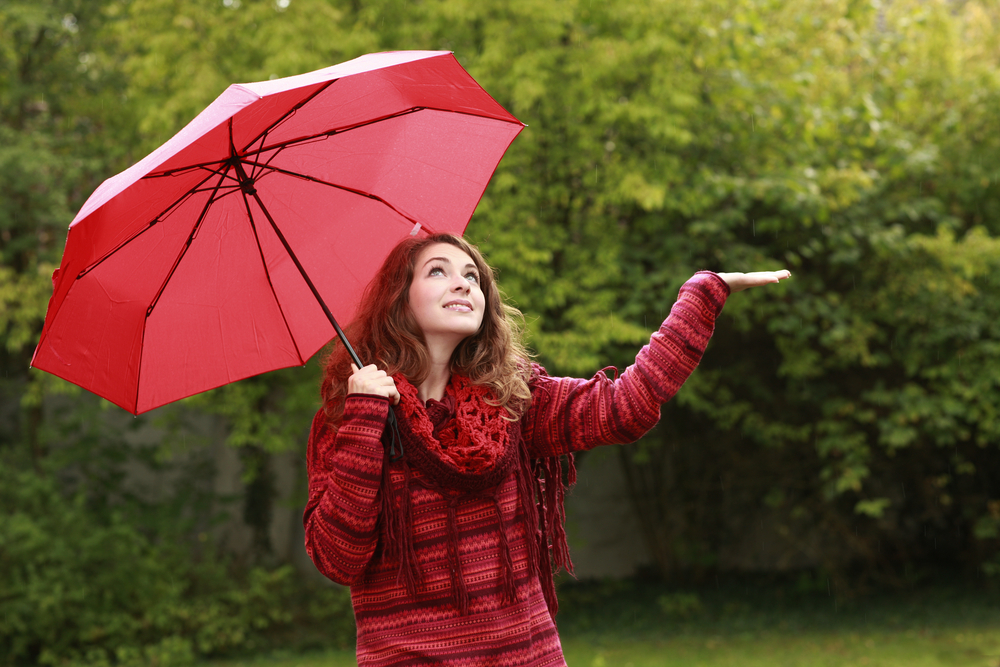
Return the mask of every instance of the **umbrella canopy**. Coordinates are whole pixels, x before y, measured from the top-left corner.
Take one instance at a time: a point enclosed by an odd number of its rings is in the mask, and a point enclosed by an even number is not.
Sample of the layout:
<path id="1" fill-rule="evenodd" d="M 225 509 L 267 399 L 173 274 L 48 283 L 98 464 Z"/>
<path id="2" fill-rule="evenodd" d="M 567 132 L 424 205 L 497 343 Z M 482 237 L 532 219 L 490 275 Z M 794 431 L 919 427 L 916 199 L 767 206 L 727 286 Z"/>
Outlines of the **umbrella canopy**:
<path id="1" fill-rule="evenodd" d="M 32 365 L 81 386 L 136 414 L 184 397 L 263 372 L 304 363 L 335 335 L 335 321 L 349 322 L 363 290 L 391 248 L 406 235 L 445 232 L 462 234 L 499 160 L 523 126 L 480 87 L 449 52 L 408 52 L 376 53 L 311 73 L 266 82 L 232 85 L 178 134 L 132 167 L 102 183 L 71 223 L 61 266 L 53 276 L 54 289 Z"/>

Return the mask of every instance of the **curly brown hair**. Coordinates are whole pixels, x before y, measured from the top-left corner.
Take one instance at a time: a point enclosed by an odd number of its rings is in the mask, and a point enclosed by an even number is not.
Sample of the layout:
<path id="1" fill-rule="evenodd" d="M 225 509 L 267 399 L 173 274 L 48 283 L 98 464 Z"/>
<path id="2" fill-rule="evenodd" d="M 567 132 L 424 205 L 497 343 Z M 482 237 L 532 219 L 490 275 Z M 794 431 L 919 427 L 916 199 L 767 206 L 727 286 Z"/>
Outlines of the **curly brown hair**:
<path id="1" fill-rule="evenodd" d="M 460 237 L 448 233 L 421 238 L 409 237 L 395 246 L 365 290 L 355 319 L 344 331 L 363 363 L 373 363 L 390 375 L 402 374 L 411 384 L 418 385 L 427 377 L 429 358 L 423 335 L 409 307 L 409 291 L 417 258 L 423 248 L 440 243 L 452 245 L 469 255 L 477 267 L 486 305 L 483 321 L 477 333 L 463 340 L 452 354 L 451 371 L 468 377 L 473 383 L 489 387 L 497 404 L 505 408 L 511 420 L 520 419 L 530 399 L 528 381 L 530 370 L 530 355 L 523 343 L 523 318 L 520 311 L 506 303 L 497 283 L 495 272 L 487 263 L 477 248 Z M 328 422 L 337 427 L 342 417 L 351 360 L 344 346 L 335 341 L 325 360 L 321 391 Z"/>

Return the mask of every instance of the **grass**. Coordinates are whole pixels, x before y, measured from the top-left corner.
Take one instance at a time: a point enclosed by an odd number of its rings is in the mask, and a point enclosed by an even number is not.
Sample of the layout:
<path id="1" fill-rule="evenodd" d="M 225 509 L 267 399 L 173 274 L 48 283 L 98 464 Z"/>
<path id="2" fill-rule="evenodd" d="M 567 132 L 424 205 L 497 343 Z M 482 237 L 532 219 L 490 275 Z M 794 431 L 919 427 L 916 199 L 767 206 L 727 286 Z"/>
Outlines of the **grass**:
<path id="1" fill-rule="evenodd" d="M 620 640 L 592 642 L 575 638 L 565 643 L 565 654 L 570 667 L 648 667 L 669 665 L 679 667 L 711 666 L 770 667 L 830 667 L 846 665 L 864 665 L 887 667 L 925 667 L 948 665 L 968 667 L 996 667 L 1000 658 L 1000 642 L 984 633 L 966 635 L 901 633 L 856 633 L 845 635 L 827 632 L 814 632 L 795 636 L 779 633 L 762 634 L 743 637 L 729 637 L 718 635 L 632 642 Z"/>
<path id="2" fill-rule="evenodd" d="M 952 665 L 968 667 L 1000 667 L 1000 598 L 994 593 L 953 584 L 845 600 L 836 598 L 822 581 L 806 585 L 732 582 L 715 590 L 679 591 L 633 582 L 616 584 L 582 585 L 566 588 L 563 597 L 568 617 L 560 623 L 568 665 L 572 667 L 638 667 L 670 665 L 676 667 L 768 666 L 809 667 L 856 665 L 914 667 Z"/>
<path id="3" fill-rule="evenodd" d="M 894 593 L 839 600 L 824 586 L 777 585 L 772 583 L 732 583 L 718 588 L 682 591 L 647 582 L 576 583 L 560 587 L 559 628 L 569 667 L 821 667 L 848 666 L 895 667 L 1000 667 L 1000 594 L 962 584 L 944 584 Z M 301 654 L 277 653 L 252 659 L 211 663 L 215 667 L 346 667 L 356 665 L 352 650 Z"/>

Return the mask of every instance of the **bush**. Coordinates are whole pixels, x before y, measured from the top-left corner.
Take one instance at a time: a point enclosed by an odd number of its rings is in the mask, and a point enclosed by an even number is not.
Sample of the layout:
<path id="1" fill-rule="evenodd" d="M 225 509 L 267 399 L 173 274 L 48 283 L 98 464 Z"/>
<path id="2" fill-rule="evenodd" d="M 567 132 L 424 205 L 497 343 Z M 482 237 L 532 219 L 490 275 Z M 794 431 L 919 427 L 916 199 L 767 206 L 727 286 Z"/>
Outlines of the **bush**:
<path id="1" fill-rule="evenodd" d="M 345 644 L 354 637 L 349 597 L 343 588 L 308 592 L 289 565 L 270 571 L 257 567 L 240 575 L 225 560 L 209 551 L 196 560 L 181 541 L 149 538 L 115 512 L 100 518 L 88 509 L 84 496 L 64 497 L 54 479 L 4 466 L 0 471 L 0 594 L 5 613 L 0 618 L 0 659 L 7 664 L 77 665 L 185 665 L 197 658 L 264 648 L 274 641 L 295 635 L 316 641 L 309 629 L 322 624 L 326 644 Z"/>

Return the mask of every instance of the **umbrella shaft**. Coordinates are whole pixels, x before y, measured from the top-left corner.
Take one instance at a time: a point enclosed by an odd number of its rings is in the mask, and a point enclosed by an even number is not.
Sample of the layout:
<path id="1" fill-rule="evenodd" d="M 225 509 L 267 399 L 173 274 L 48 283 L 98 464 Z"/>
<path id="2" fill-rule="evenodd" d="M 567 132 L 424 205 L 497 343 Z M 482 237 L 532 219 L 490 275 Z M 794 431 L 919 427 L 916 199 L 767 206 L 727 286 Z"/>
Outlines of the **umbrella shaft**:
<path id="1" fill-rule="evenodd" d="M 233 162 L 240 186 L 245 196 L 252 196 L 268 220 L 273 230 L 331 323 L 356 367 L 360 369 L 364 366 L 335 318 L 285 238 L 280 229 L 261 200 L 253 184 L 253 180 L 248 177 L 239 160 L 234 157 Z M 387 425 L 390 432 L 390 441 L 389 454 L 391 460 L 395 461 L 403 458 L 403 449 L 396 416 L 394 411 L 390 409 L 388 414 Z"/>
<path id="2" fill-rule="evenodd" d="M 267 218 L 273 230 L 292 260 L 317 301 L 333 326 L 337 335 L 345 347 L 355 365 L 360 369 L 364 365 L 349 342 L 345 334 L 295 254 L 255 190 L 251 190 L 251 194 Z M 238 169 L 239 176 L 246 177 L 242 169 Z"/>
<path id="3" fill-rule="evenodd" d="M 362 363 L 343 331 L 289 245 L 254 189 L 250 194 L 254 197 L 288 254 L 294 263 L 328 318 L 357 368 L 363 368 Z M 403 449 L 395 412 L 391 408 L 388 413 L 387 426 L 390 432 L 390 441 L 389 454 L 392 461 L 400 460 L 403 456 Z"/>

